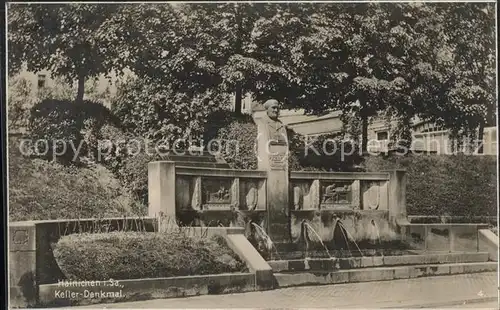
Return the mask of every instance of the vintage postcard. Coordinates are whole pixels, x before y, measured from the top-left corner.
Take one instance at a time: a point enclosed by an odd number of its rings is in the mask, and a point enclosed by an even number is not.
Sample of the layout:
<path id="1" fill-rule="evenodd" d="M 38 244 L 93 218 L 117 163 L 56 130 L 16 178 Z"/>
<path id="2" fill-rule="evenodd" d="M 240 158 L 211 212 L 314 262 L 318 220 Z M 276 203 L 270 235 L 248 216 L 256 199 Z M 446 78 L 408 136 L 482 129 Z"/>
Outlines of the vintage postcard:
<path id="1" fill-rule="evenodd" d="M 8 308 L 46 308 L 217 309 L 470 308 L 498 309 L 498 268 L 497 103 L 497 4 L 493 1 L 241 1 L 170 2 L 10 2 L 6 4 L 7 123 L 8 211 Z"/>

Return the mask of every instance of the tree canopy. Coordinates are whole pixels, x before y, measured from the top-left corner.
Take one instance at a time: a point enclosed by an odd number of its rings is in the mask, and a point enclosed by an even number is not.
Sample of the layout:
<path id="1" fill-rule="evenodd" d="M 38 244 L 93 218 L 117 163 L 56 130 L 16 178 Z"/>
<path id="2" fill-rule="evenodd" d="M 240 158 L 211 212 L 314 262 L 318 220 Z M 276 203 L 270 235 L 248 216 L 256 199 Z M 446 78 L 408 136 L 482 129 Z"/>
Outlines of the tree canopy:
<path id="1" fill-rule="evenodd" d="M 9 70 L 16 70 L 22 62 L 27 62 L 29 71 L 48 68 L 56 75 L 64 76 L 69 80 L 79 80 L 128 67 L 138 76 L 173 94 L 195 98 L 218 93 L 223 94 L 236 93 L 236 110 L 241 108 L 241 95 L 248 93 L 257 101 L 273 97 L 283 102 L 286 108 L 303 108 L 307 113 L 320 114 L 333 110 L 341 110 L 343 115 L 358 118 L 362 126 L 361 133 L 365 142 L 369 119 L 383 112 L 399 121 L 405 132 L 409 131 L 410 119 L 416 116 L 442 125 L 458 133 L 495 124 L 495 48 L 494 43 L 495 5 L 489 3 L 220 3 L 192 4 L 121 4 L 9 5 Z"/>
<path id="2" fill-rule="evenodd" d="M 77 100 L 83 100 L 85 80 L 103 74 L 107 74 L 115 69 L 119 72 L 120 68 L 115 61 L 119 56 L 117 47 L 126 43 L 110 31 L 109 25 L 113 18 L 118 12 L 120 7 L 115 4 L 10 4 L 8 8 L 8 21 L 9 73 L 12 74 L 19 70 L 25 62 L 29 71 L 50 70 L 54 77 L 64 77 L 70 84 L 78 80 L 78 89 Z"/>

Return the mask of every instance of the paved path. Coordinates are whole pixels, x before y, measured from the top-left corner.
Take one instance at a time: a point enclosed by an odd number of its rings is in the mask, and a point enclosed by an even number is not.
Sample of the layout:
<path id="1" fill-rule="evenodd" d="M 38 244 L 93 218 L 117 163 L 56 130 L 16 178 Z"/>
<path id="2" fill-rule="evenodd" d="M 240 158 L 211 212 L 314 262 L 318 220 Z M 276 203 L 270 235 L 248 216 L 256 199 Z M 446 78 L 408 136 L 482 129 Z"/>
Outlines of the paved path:
<path id="1" fill-rule="evenodd" d="M 184 298 L 166 299 L 88 306 L 77 308 L 131 308 L 135 309 L 146 308 L 204 308 L 292 308 L 390 308 L 476 308 L 499 309 L 495 299 L 498 295 L 498 274 L 486 273 L 420 278 L 415 279 L 360 283 L 314 286 L 288 288 L 269 291 L 222 295 L 208 295 Z"/>
<path id="2" fill-rule="evenodd" d="M 460 305 L 456 305 L 444 307 L 442 308 L 446 309 L 463 309 L 467 308 L 474 309 L 499 309 L 498 303 L 498 299 L 493 301 L 487 302 L 481 302 L 467 303 Z"/>

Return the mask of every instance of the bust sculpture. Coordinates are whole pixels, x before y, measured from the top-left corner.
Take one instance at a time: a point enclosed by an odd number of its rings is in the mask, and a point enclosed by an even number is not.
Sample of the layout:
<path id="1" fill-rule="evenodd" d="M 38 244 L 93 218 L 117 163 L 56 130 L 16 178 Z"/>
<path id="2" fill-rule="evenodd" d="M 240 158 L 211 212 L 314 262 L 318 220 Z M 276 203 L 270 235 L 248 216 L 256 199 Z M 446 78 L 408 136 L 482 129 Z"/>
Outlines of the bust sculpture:
<path id="1" fill-rule="evenodd" d="M 264 102 L 264 107 L 266 110 L 266 115 L 264 115 L 262 120 L 266 127 L 268 134 L 270 144 L 286 144 L 287 140 L 287 133 L 286 126 L 279 120 L 280 108 L 279 103 L 276 99 L 271 99 Z"/>

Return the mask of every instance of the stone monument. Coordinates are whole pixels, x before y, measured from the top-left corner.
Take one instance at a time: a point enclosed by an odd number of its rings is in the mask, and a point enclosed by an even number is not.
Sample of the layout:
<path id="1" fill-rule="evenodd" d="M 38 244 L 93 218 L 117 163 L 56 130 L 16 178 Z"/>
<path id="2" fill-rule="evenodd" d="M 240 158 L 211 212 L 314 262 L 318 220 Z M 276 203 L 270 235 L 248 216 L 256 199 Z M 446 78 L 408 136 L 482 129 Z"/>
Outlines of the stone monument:
<path id="1" fill-rule="evenodd" d="M 254 113 L 254 120 L 258 127 L 258 131 L 256 147 L 258 162 L 258 169 L 267 171 L 268 175 L 266 188 L 267 194 L 267 233 L 274 242 L 288 242 L 290 239 L 289 218 L 288 214 L 289 210 L 289 186 L 288 153 L 289 152 L 287 130 L 285 125 L 278 119 L 280 110 L 279 101 L 271 99 L 264 103 L 265 113 Z"/>

